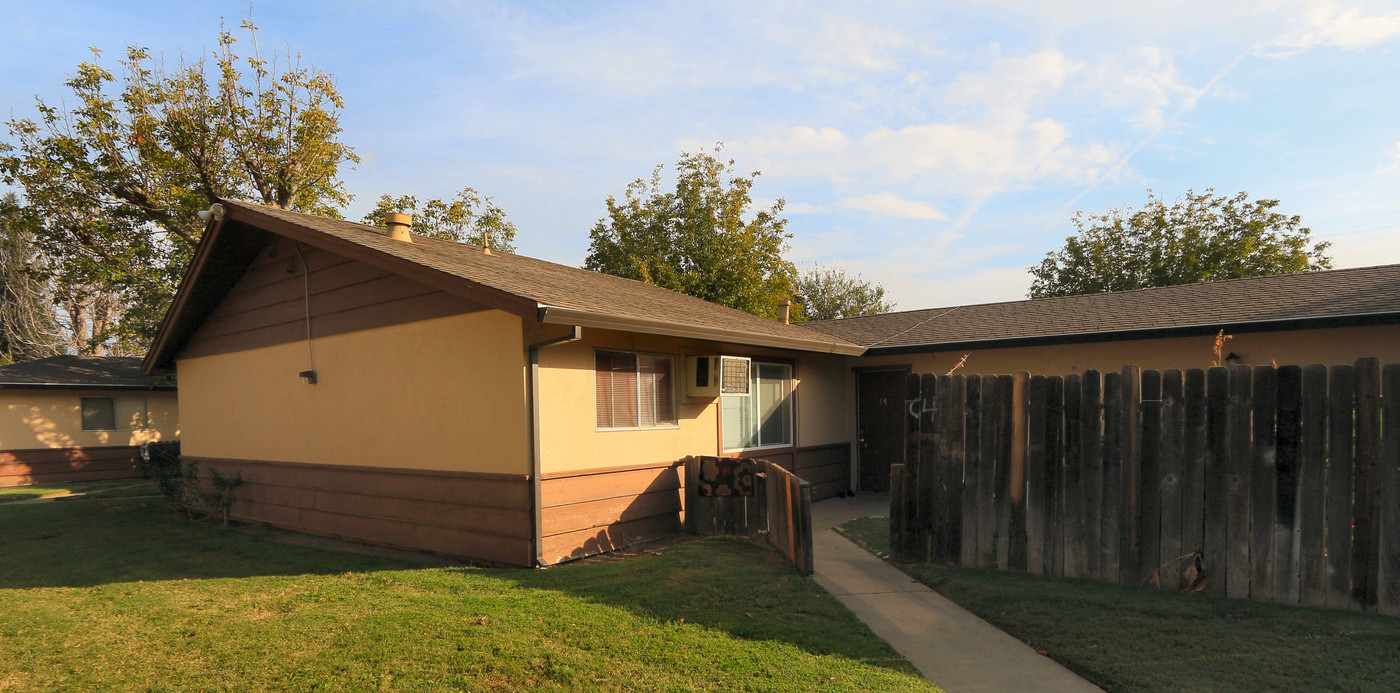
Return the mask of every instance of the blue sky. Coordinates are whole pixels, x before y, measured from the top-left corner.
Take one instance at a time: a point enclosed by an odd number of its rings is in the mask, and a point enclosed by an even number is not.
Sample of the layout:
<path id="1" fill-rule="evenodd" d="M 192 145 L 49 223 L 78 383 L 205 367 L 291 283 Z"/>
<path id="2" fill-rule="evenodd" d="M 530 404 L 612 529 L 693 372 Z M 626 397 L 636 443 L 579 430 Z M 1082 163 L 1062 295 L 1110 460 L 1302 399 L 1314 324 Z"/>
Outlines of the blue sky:
<path id="1" fill-rule="evenodd" d="M 977 3 L 670 3 L 308 2 L 252 4 L 264 46 L 289 46 L 335 77 L 346 100 L 343 137 L 364 159 L 342 177 L 355 198 L 346 216 L 359 218 L 382 192 L 445 198 L 467 184 L 496 199 L 518 225 L 520 253 L 580 265 L 605 199 L 679 154 L 721 141 L 741 171 L 763 170 L 753 193 L 761 200 L 786 199 L 794 261 L 838 264 L 884 284 L 901 309 L 1021 298 L 1030 283 L 1025 270 L 1072 233 L 1071 212 L 1142 204 L 1149 188 L 1171 199 L 1191 187 L 1277 199 L 1332 247 L 1337 267 L 1400 262 L 1400 12 L 1394 2 L 1122 2 L 981 0 Z M 222 16 L 233 26 L 248 10 L 247 2 L 0 2 L 8 27 L 0 47 L 0 110 L 31 117 L 34 95 L 58 102 L 66 75 L 97 45 L 113 56 L 135 42 L 172 61 L 211 48 Z"/>

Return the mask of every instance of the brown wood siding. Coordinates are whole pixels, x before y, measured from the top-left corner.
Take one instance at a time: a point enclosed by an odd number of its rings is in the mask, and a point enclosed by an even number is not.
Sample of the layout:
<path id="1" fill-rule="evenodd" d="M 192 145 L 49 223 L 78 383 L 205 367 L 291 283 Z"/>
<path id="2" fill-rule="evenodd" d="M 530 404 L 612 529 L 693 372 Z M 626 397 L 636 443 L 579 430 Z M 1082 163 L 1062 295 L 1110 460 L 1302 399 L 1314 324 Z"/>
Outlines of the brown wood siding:
<path id="1" fill-rule="evenodd" d="M 541 475 L 541 562 L 547 565 L 613 550 L 636 541 L 658 538 L 677 533 L 681 530 L 681 474 L 679 462 L 553 473 Z"/>
<path id="2" fill-rule="evenodd" d="M 304 281 L 301 262 L 291 242 L 281 238 L 257 256 L 240 279 L 189 340 L 181 356 L 187 358 L 212 355 L 300 341 L 306 338 L 306 280 L 310 288 L 310 308 L 313 337 L 320 337 L 482 310 L 484 306 L 320 249 L 303 248 L 301 254 L 310 273 Z"/>
<path id="3" fill-rule="evenodd" d="M 134 446 L 109 446 L 29 449 L 0 451 L 0 487 L 117 479 L 137 479 L 145 476 L 140 463 L 139 448 Z"/>
<path id="4" fill-rule="evenodd" d="M 241 521 L 260 522 L 289 529 L 393 547 L 427 551 L 441 555 L 519 566 L 532 565 L 530 484 L 526 475 L 472 473 L 185 457 L 207 469 L 241 473 L 244 484 L 237 488 L 231 516 Z"/>
<path id="5" fill-rule="evenodd" d="M 811 484 L 813 501 L 834 497 L 839 493 L 850 490 L 850 443 L 838 443 L 828 445 L 803 447 L 767 454 L 755 451 L 744 455 L 771 461 Z"/>

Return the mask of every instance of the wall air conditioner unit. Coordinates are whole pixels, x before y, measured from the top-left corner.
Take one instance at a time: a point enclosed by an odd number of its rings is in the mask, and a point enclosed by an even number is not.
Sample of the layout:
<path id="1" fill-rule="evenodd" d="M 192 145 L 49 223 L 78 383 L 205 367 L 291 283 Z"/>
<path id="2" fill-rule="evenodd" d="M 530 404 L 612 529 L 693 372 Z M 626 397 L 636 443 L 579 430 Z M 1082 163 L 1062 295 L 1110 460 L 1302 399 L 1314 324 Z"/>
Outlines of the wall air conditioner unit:
<path id="1" fill-rule="evenodd" d="M 686 360 L 686 396 L 696 398 L 715 398 L 722 394 L 749 394 L 749 382 L 750 359 L 746 357 L 728 356 L 689 356 Z"/>

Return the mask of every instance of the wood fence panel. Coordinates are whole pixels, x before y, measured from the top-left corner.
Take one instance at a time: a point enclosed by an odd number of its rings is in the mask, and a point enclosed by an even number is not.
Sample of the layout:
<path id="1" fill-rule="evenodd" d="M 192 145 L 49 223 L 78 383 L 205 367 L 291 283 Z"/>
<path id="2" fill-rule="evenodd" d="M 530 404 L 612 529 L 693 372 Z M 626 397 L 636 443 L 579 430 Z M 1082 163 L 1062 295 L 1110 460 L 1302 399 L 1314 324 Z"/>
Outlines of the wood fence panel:
<path id="1" fill-rule="evenodd" d="M 936 539 L 936 550 L 939 562 L 956 565 L 960 557 L 961 521 L 961 426 L 952 425 L 959 403 L 955 385 L 962 385 L 962 376 L 943 375 L 938 377 L 937 410 L 934 415 L 938 431 L 936 438 L 937 449 L 936 456 L 939 467 L 937 478 L 939 502 L 938 516 L 943 525 Z"/>
<path id="2" fill-rule="evenodd" d="M 948 408 L 948 397 L 950 393 L 949 376 L 933 376 L 932 399 L 925 399 L 926 404 L 931 405 L 921 420 L 921 426 L 925 443 L 920 455 L 927 455 L 926 465 L 929 472 L 931 487 L 931 523 L 928 541 L 928 561 L 941 563 L 946 561 L 948 520 L 947 455 L 946 443 L 947 431 L 944 422 Z"/>
<path id="3" fill-rule="evenodd" d="M 1381 442 L 1380 437 L 1380 365 L 1376 358 L 1363 358 L 1356 361 L 1354 368 L 1357 389 L 1355 421 L 1356 439 L 1353 479 L 1352 556 L 1352 600 L 1364 610 L 1373 611 L 1377 604 L 1379 565 L 1378 547 L 1380 535 L 1378 502 Z"/>
<path id="4" fill-rule="evenodd" d="M 793 475 L 792 479 L 797 486 L 798 496 L 798 505 L 796 509 L 795 517 L 798 528 L 797 554 L 794 558 L 794 562 L 803 575 L 812 575 L 814 571 L 813 536 L 811 521 L 812 489 L 810 484 Z"/>
<path id="5" fill-rule="evenodd" d="M 937 375 L 924 374 L 921 386 L 922 402 L 920 421 L 920 438 L 918 474 L 919 500 L 921 511 L 918 542 L 915 548 L 921 557 L 921 563 L 934 559 L 934 522 L 941 509 L 938 503 L 938 466 L 940 462 L 937 458 L 934 417 L 937 410 Z"/>
<path id="6" fill-rule="evenodd" d="M 1283 603 L 1297 603 L 1299 599 L 1298 525 L 1297 521 L 1299 498 L 1298 492 L 1302 421 L 1302 368 L 1298 366 L 1281 366 L 1277 373 L 1277 405 L 1275 461 L 1276 479 L 1273 537 L 1274 575 L 1273 599 Z"/>
<path id="7" fill-rule="evenodd" d="M 1086 536 L 1084 521 L 1084 502 L 1081 477 L 1082 473 L 1081 421 L 1082 417 L 1082 377 L 1078 374 L 1071 374 L 1064 377 L 1063 389 L 1064 433 L 1063 455 L 1064 483 L 1063 541 L 1062 574 L 1068 577 L 1083 577 L 1083 555 Z"/>
<path id="8" fill-rule="evenodd" d="M 1382 401 L 1384 406 L 1382 418 L 1382 452 L 1379 475 L 1380 488 L 1378 502 L 1381 516 L 1379 549 L 1378 610 L 1382 613 L 1400 617 L 1400 364 L 1387 364 L 1382 371 Z"/>
<path id="9" fill-rule="evenodd" d="M 1161 568 L 1157 583 L 1162 589 L 1173 590 L 1180 589 L 1180 558 L 1183 553 L 1182 545 L 1183 529 L 1183 460 L 1185 422 L 1184 413 L 1184 383 L 1182 370 L 1169 370 L 1163 373 L 1162 385 L 1160 463 L 1156 483 L 1160 508 L 1160 525 L 1157 556 L 1153 564 Z"/>
<path id="10" fill-rule="evenodd" d="M 1136 415 L 1141 419 L 1133 429 L 1140 432 L 1140 439 L 1125 446 L 1129 454 L 1125 459 L 1124 497 L 1137 499 L 1128 523 L 1136 530 L 1128 539 L 1122 560 L 1122 574 L 1128 578 L 1123 584 L 1143 584 L 1152 579 L 1157 568 L 1161 535 L 1161 506 L 1160 483 L 1162 428 L 1162 379 L 1159 371 L 1145 371 L 1135 378 L 1141 382 L 1141 393 L 1130 393 L 1130 398 L 1140 401 L 1140 408 Z M 1138 464 L 1130 464 L 1127 460 L 1137 457 Z M 1131 377 L 1125 367 L 1125 381 Z M 1133 449 L 1139 450 L 1137 455 L 1130 454 Z"/>
<path id="11" fill-rule="evenodd" d="M 1227 423 L 1229 404 L 1229 380 L 1227 368 L 1213 366 L 1206 374 L 1206 402 L 1207 446 L 1204 470 L 1204 547 L 1202 552 L 1207 573 L 1207 592 L 1220 595 L 1226 594 L 1228 541 L 1227 525 L 1228 447 Z"/>
<path id="12" fill-rule="evenodd" d="M 1008 561 L 1010 570 L 1025 571 L 1027 567 L 1027 475 L 1026 469 L 1027 433 L 1026 391 L 1029 377 L 1027 372 L 1021 371 L 1009 377 L 1011 384 L 1011 395 L 1010 408 L 1011 426 L 1010 430 L 1011 442 L 1009 454 L 1007 495 L 1009 508 L 1008 547 Z"/>
<path id="13" fill-rule="evenodd" d="M 982 459 L 981 454 L 981 375 L 968 375 L 965 382 L 964 413 L 964 477 L 962 497 L 962 541 L 960 553 L 960 564 L 967 567 L 977 566 L 978 528 L 978 497 L 981 480 Z"/>
<path id="14" fill-rule="evenodd" d="M 1327 564 L 1325 558 L 1327 439 L 1329 409 L 1327 397 L 1328 383 L 1328 369 L 1321 365 L 1308 365 L 1303 368 L 1301 390 L 1301 414 L 1303 423 L 1300 434 L 1298 519 L 1299 531 L 1299 599 L 1302 604 L 1314 606 L 1327 606 Z"/>
<path id="15" fill-rule="evenodd" d="M 1203 369 L 1189 369 L 1183 375 L 1184 417 L 1182 475 L 1182 515 L 1181 544 L 1182 554 L 1203 552 L 1204 546 L 1205 492 L 1205 471 L 1207 450 L 1206 395 L 1206 375 Z"/>
<path id="16" fill-rule="evenodd" d="M 1133 504 L 1124 495 L 1124 442 L 1128 437 L 1127 405 L 1124 395 L 1123 372 L 1108 372 L 1103 374 L 1102 397 L 1103 434 L 1101 451 L 1102 484 L 1101 507 L 1099 515 L 1098 572 L 1094 577 L 1102 580 L 1120 582 L 1120 558 L 1125 542 L 1131 539 L 1131 531 L 1122 529 L 1124 524 L 1133 522 Z"/>
<path id="17" fill-rule="evenodd" d="M 1329 408 L 1328 463 L 1326 489 L 1325 529 L 1326 543 L 1326 605 L 1335 608 L 1349 608 L 1351 601 L 1351 566 L 1350 545 L 1352 514 L 1352 490 L 1350 480 L 1353 472 L 1354 412 L 1356 386 L 1353 367 L 1349 365 L 1336 365 L 1329 368 L 1328 401 Z"/>
<path id="18" fill-rule="evenodd" d="M 1084 577 L 1102 578 L 1100 548 L 1102 544 L 1103 468 L 1102 451 L 1102 379 L 1099 371 L 1091 369 L 1085 372 L 1082 381 L 1081 422 L 1081 486 L 1082 490 L 1086 548 L 1083 552 L 1083 564 L 1079 570 Z"/>
<path id="19" fill-rule="evenodd" d="M 1063 417 L 1063 378 L 1055 376 L 1047 379 L 1047 408 L 1045 438 L 1045 459 L 1047 464 L 1045 497 L 1047 518 L 1045 554 L 1047 575 L 1063 575 L 1064 510 Z"/>
<path id="20" fill-rule="evenodd" d="M 1051 469 L 1046 457 L 1046 438 L 1048 412 L 1048 382 L 1046 376 L 1031 376 L 1026 386 L 1026 421 L 1027 443 L 1025 459 L 1026 485 L 1025 519 L 1026 571 L 1035 574 L 1047 573 L 1045 561 L 1047 513 L 1047 478 Z"/>
<path id="21" fill-rule="evenodd" d="M 1226 595 L 1235 598 L 1248 598 L 1251 572 L 1250 554 L 1251 542 L 1250 526 L 1251 510 L 1251 418 L 1252 368 L 1244 365 L 1228 366 L 1229 389 L 1226 427 L 1227 431 L 1226 518 L 1227 548 L 1226 559 Z"/>
<path id="22" fill-rule="evenodd" d="M 992 568 L 996 566 L 996 529 L 997 523 L 995 502 L 998 458 L 996 452 L 998 448 L 997 376 L 987 375 L 981 379 L 980 407 L 981 431 L 981 459 L 977 506 L 977 517 L 978 529 L 976 566 L 980 568 Z"/>
<path id="23" fill-rule="evenodd" d="M 1277 372 L 1272 366 L 1255 366 L 1252 375 L 1253 383 L 1251 459 L 1251 486 L 1250 553 L 1251 571 L 1250 594 L 1253 599 L 1264 601 L 1274 601 L 1274 530 L 1277 499 L 1276 438 L 1277 392 Z"/>
<path id="24" fill-rule="evenodd" d="M 891 542 L 892 552 L 898 543 L 898 553 L 892 553 L 902 561 L 913 562 L 918 561 L 918 530 L 920 513 L 917 482 L 920 444 L 920 425 L 922 406 L 922 374 L 912 372 L 906 377 L 905 430 L 904 480 L 901 493 L 903 510 L 905 518 L 900 527 L 901 533 L 900 542 Z"/>
<path id="25" fill-rule="evenodd" d="M 948 534 L 947 562 L 955 566 L 960 563 L 963 533 L 962 529 L 966 440 L 964 408 L 966 399 L 966 378 L 962 375 L 954 375 L 951 380 L 951 391 L 948 399 L 949 410 L 945 419 L 949 431 L 947 439 L 949 499 L 950 509 L 948 516 L 952 526 Z"/>
<path id="26" fill-rule="evenodd" d="M 1015 384 L 1012 375 L 998 375 L 996 385 L 996 407 L 997 437 L 995 485 L 996 503 L 995 521 L 996 525 L 996 568 L 1003 570 L 1008 569 L 1010 560 L 1010 540 L 1013 502 L 1010 495 L 1012 468 L 1012 455 L 1015 445 L 1013 433 L 1014 425 L 1014 406 Z"/>

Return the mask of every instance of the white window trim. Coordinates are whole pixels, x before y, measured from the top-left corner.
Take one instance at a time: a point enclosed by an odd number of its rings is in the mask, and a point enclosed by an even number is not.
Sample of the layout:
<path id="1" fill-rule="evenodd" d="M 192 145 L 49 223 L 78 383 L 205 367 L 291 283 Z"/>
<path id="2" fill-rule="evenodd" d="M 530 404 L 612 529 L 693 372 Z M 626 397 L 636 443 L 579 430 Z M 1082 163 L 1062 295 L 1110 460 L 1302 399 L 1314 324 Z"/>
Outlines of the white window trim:
<path id="1" fill-rule="evenodd" d="M 795 427 L 796 421 L 794 365 L 792 363 L 773 361 L 761 361 L 757 359 L 751 359 L 751 368 L 756 368 L 763 365 L 786 367 L 788 375 L 786 379 L 788 386 L 787 394 L 790 405 L 790 414 L 788 424 L 788 436 L 789 442 L 770 445 L 761 445 L 753 447 L 741 447 L 733 448 L 723 447 L 723 424 L 721 420 L 721 449 L 724 453 L 783 449 L 796 447 Z M 721 395 L 721 399 L 725 397 L 758 397 L 756 390 L 751 384 L 751 392 L 747 395 Z M 721 401 L 719 414 L 723 418 L 723 406 Z"/>
<path id="2" fill-rule="evenodd" d="M 597 405 L 595 396 L 595 432 L 625 432 L 679 430 L 680 426 L 678 388 L 677 383 L 683 386 L 685 377 L 676 371 L 682 366 L 677 355 L 657 352 L 648 352 L 619 349 L 594 348 L 596 365 L 596 353 L 620 353 L 669 359 L 672 364 L 672 375 L 673 383 L 671 395 L 672 409 L 676 417 L 676 422 L 649 426 L 623 427 L 600 427 L 596 426 L 597 418 Z M 641 378 L 637 377 L 636 385 L 639 411 L 641 406 Z M 595 381 L 594 392 L 596 393 L 598 385 L 598 372 L 595 364 L 593 371 Z"/>

